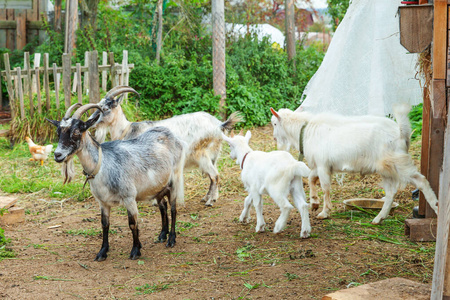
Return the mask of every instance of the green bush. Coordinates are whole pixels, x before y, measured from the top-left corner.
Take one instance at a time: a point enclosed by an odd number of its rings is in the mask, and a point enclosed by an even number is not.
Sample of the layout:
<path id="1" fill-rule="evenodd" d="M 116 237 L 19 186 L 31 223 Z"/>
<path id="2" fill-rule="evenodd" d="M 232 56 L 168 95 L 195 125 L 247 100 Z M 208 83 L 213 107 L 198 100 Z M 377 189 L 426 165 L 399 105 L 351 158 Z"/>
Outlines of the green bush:
<path id="1" fill-rule="evenodd" d="M 4 234 L 4 229 L 0 227 L 0 261 L 6 258 L 10 258 L 15 257 L 15 253 L 11 250 L 7 248 L 6 249 L 6 245 L 10 242 L 10 239 L 6 239 L 5 235 Z"/>

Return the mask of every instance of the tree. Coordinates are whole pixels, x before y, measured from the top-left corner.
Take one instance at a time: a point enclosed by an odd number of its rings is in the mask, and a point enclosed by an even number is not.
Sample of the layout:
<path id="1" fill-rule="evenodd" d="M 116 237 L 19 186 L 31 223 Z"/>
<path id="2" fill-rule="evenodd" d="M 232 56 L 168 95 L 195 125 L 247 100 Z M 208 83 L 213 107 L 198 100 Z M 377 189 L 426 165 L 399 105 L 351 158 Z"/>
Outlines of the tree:
<path id="1" fill-rule="evenodd" d="M 349 4 L 350 0 L 327 0 L 328 6 L 328 13 L 331 15 L 332 19 L 332 26 L 334 31 L 335 31 L 337 27 L 342 20 L 349 6 Z"/>
<path id="2" fill-rule="evenodd" d="M 86 28 L 90 26 L 95 33 L 97 27 L 96 25 L 96 21 L 97 17 L 99 0 L 79 0 L 82 17 L 81 27 L 82 29 Z"/>

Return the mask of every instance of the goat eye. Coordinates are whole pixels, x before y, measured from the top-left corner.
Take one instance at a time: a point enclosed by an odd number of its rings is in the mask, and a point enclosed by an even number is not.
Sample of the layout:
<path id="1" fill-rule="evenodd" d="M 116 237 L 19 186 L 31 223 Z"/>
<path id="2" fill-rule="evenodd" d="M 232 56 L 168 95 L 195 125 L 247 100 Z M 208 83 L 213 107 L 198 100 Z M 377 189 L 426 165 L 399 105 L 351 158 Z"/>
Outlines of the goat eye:
<path id="1" fill-rule="evenodd" d="M 79 129 L 77 129 L 73 131 L 73 136 L 77 137 L 81 135 L 81 133 Z"/>

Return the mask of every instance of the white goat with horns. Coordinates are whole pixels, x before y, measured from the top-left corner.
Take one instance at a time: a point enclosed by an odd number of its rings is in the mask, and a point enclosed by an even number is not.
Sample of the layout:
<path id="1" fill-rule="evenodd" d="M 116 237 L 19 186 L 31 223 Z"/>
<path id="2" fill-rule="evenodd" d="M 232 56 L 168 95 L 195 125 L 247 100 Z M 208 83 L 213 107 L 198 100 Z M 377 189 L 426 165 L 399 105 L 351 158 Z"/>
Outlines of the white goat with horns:
<path id="1" fill-rule="evenodd" d="M 313 209 L 319 209 L 319 200 L 316 185 L 318 178 L 324 193 L 324 203 L 322 212 L 316 217 L 319 219 L 328 218 L 332 207 L 330 197 L 331 175 L 336 172 L 355 172 L 363 175 L 377 173 L 383 178 L 382 185 L 385 190 L 384 204 L 380 212 L 373 220 L 372 224 L 378 224 L 388 216 L 397 190 L 408 183 L 413 184 L 422 191 L 431 207 L 437 212 L 437 198 L 425 177 L 418 172 L 408 152 L 410 141 L 411 128 L 408 116 L 410 105 L 406 104 L 399 104 L 394 107 L 394 116 L 397 122 L 385 117 L 367 116 L 350 117 L 327 113 L 314 115 L 307 112 L 294 112 L 288 109 L 281 109 L 277 112 L 271 108 L 272 115 L 273 134 L 279 149 L 287 149 L 292 144 L 304 155 L 311 170 L 309 178 L 311 205 Z"/>
<path id="2" fill-rule="evenodd" d="M 262 211 L 263 202 L 261 196 L 266 192 L 275 202 L 279 206 L 281 213 L 275 224 L 273 232 L 278 233 L 285 228 L 290 212 L 293 207 L 289 202 L 288 195 L 291 194 L 293 199 L 294 205 L 298 210 L 301 216 L 302 223 L 300 236 L 303 238 L 309 237 L 311 230 L 308 207 L 304 191 L 302 177 L 309 176 L 310 170 L 303 162 L 299 162 L 294 159 L 291 154 L 285 151 L 277 151 L 269 152 L 253 151 L 248 144 L 252 133 L 248 130 L 245 136 L 240 135 L 228 137 L 223 134 L 223 138 L 229 145 L 231 150 L 230 155 L 232 159 L 236 159 L 242 170 L 241 174 L 241 178 L 245 188 L 249 194 L 246 198 L 244 204 L 244 208 L 240 216 L 240 222 L 248 222 L 250 206 L 253 202 L 256 212 L 257 219 L 256 232 L 264 231 L 265 223 Z"/>
<path id="3" fill-rule="evenodd" d="M 131 92 L 139 95 L 133 88 L 126 86 L 117 86 L 109 91 L 99 103 L 104 112 L 96 126 L 96 139 L 100 142 L 104 142 L 108 129 L 112 140 L 117 140 L 122 139 L 126 140 L 134 138 L 150 128 L 157 126 L 163 126 L 169 128 L 174 134 L 174 135 L 187 144 L 186 151 L 185 169 L 198 166 L 201 171 L 208 175 L 210 179 L 210 185 L 209 190 L 203 200 L 206 206 L 212 206 L 219 196 L 218 185 L 219 176 L 216 166 L 217 159 L 219 158 L 222 145 L 222 132 L 226 130 L 231 130 L 237 122 L 244 121 L 239 113 L 234 113 L 224 122 L 205 112 L 199 112 L 181 115 L 159 121 L 153 121 L 131 122 L 127 120 L 120 105 L 124 96 L 115 98 L 124 93 Z"/>

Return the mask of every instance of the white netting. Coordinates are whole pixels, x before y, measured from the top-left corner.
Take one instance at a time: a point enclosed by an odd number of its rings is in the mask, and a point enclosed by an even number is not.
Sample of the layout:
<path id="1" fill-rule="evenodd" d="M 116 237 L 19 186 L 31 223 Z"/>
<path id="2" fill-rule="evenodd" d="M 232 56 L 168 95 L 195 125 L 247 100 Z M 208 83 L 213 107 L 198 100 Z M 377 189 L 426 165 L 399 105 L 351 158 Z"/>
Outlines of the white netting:
<path id="1" fill-rule="evenodd" d="M 369 114 L 383 116 L 392 113 L 392 104 L 399 102 L 408 102 L 414 105 L 422 102 L 422 94 L 419 82 L 415 77 L 416 73 L 415 66 L 417 59 L 417 55 L 408 53 L 406 49 L 401 46 L 399 40 L 399 19 L 397 13 L 401 0 L 353 0 L 344 18 L 335 33 L 328 50 L 320 67 L 308 84 L 304 92 L 304 102 L 297 110 L 301 109 L 313 112 L 334 112 L 346 115 L 360 115 Z"/>

